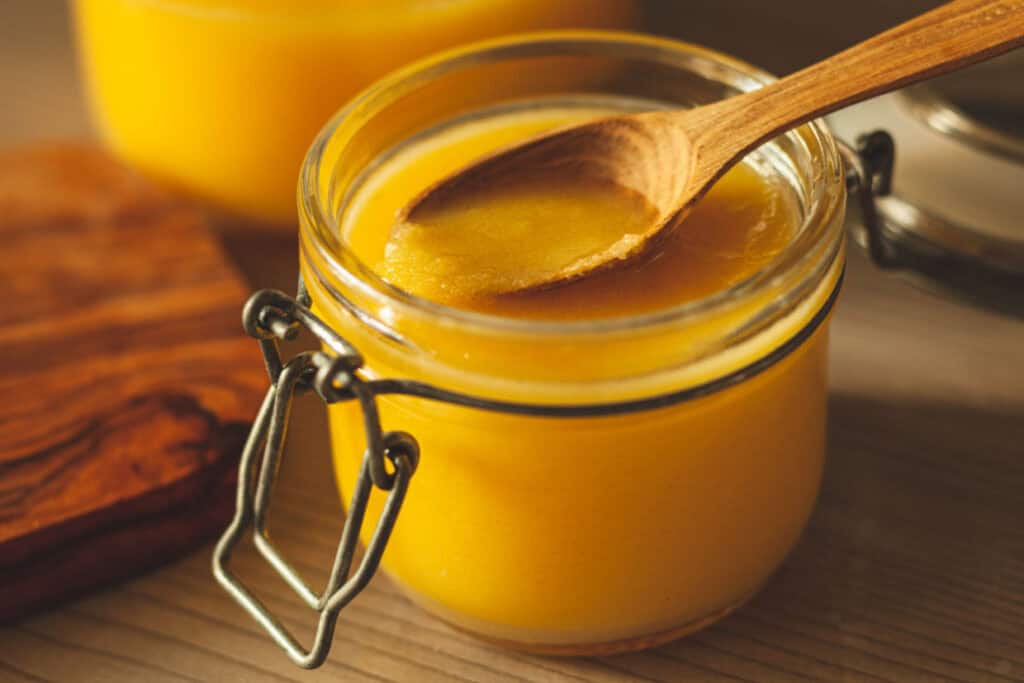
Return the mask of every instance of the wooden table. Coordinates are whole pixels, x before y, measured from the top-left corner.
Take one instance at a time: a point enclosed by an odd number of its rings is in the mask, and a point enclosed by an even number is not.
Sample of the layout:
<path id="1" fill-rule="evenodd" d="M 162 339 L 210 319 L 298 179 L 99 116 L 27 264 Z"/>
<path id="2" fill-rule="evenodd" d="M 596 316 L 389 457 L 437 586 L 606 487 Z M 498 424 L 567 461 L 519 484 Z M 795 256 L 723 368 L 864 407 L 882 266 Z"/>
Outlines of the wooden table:
<path id="1" fill-rule="evenodd" d="M 575 660 L 531 657 L 499 650 L 451 630 L 409 604 L 381 577 L 343 613 L 329 663 L 313 673 L 296 669 L 213 581 L 207 547 L 166 568 L 0 630 L 0 681 L 528 681 L 1024 681 L 1024 324 L 934 299 L 876 271 L 854 252 L 833 329 L 828 465 L 820 502 L 805 537 L 776 577 L 751 603 L 726 620 L 687 639 L 647 652 L 618 657 Z M 342 518 L 327 461 L 323 421 L 310 402 L 299 414 L 270 523 L 281 545 L 316 584 L 325 577 Z M 6 112 L 4 144 L 54 131 L 75 135 L 85 133 L 65 45 L 58 41 L 40 65 L 24 56 L 35 50 L 26 39 L 14 47 L 43 79 L 64 95 L 27 98 L 25 108 L 37 107 L 36 116 Z M 253 286 L 294 286 L 294 239 L 225 238 Z M 236 565 L 295 630 L 308 634 L 311 616 L 250 552 L 242 552 Z M 31 80 L 3 54 L 0 90 L 6 94 Z M 60 14 L 49 9 L 31 17 L 35 27 L 60 37 Z M 63 116 L 41 117 L 54 103 L 66 105 Z"/>

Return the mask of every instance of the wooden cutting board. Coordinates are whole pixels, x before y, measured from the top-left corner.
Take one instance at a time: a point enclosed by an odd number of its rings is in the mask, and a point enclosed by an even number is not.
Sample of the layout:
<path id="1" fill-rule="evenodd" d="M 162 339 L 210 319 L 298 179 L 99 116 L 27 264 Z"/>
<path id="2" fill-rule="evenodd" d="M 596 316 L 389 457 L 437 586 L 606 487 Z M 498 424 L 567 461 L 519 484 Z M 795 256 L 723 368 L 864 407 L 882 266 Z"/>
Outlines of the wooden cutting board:
<path id="1" fill-rule="evenodd" d="M 247 290 L 195 207 L 87 146 L 49 145 L 0 152 L 0 421 L 0 622 L 157 565 L 207 540 L 225 526 L 233 506 L 234 469 L 244 437 L 267 382 L 255 343 L 243 334 L 239 315 Z"/>

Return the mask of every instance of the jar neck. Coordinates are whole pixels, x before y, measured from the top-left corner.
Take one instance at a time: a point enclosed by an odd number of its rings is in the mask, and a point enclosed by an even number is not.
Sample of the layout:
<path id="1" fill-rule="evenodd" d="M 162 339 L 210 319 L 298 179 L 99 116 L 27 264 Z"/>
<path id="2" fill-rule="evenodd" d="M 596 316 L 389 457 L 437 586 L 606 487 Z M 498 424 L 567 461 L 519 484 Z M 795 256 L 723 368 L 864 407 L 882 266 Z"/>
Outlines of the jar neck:
<path id="1" fill-rule="evenodd" d="M 349 188 L 399 140 L 417 134 L 439 120 L 463 113 L 446 111 L 433 98 L 416 99 L 425 91 L 433 95 L 461 79 L 478 85 L 493 67 L 494 80 L 500 80 L 502 67 L 544 73 L 521 63 L 534 50 L 545 60 L 579 49 L 607 70 L 608 55 L 625 54 L 634 68 L 638 53 L 656 62 L 649 69 L 691 70 L 704 80 L 731 78 L 722 88 L 753 89 L 771 77 L 728 58 L 670 41 L 604 33 L 568 33 L 505 39 L 417 65 L 368 90 L 329 124 L 308 155 L 300 186 L 302 269 L 317 309 L 377 364 L 380 375 L 409 377 L 501 397 L 543 396 L 552 401 L 574 401 L 595 393 L 625 398 L 701 383 L 730 372 L 792 338 L 827 302 L 840 277 L 845 194 L 841 161 L 830 136 L 820 124 L 808 125 L 776 141 L 770 151 L 801 198 L 803 224 L 794 240 L 773 262 L 744 282 L 701 300 L 651 314 L 607 320 L 555 323 L 509 319 L 446 307 L 407 295 L 384 282 L 344 243 L 339 220 L 351 198 Z M 399 114 L 413 111 L 413 120 L 404 121 Z"/>

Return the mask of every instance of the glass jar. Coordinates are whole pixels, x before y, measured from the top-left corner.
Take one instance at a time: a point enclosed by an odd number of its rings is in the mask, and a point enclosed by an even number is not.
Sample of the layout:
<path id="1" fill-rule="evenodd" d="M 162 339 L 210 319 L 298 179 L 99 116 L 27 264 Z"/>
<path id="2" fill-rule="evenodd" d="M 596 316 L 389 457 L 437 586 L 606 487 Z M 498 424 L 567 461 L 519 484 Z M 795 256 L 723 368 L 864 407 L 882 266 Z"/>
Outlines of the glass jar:
<path id="1" fill-rule="evenodd" d="M 467 41 L 513 31 L 577 26 L 601 28 L 633 26 L 637 13 L 633 0 L 560 0 L 556 4 L 547 0 L 305 0 L 296 3 L 273 0 L 75 0 L 74 7 L 80 53 L 96 122 L 109 147 L 128 161 L 259 225 L 294 230 L 294 181 L 306 149 L 323 122 L 357 91 L 385 73 L 423 55 Z"/>
<path id="2" fill-rule="evenodd" d="M 326 354 L 316 366 L 338 371 L 318 389 L 328 402 L 336 476 L 351 517 L 384 520 L 376 533 L 365 533 L 371 573 L 385 541 L 383 569 L 412 600 L 457 627 L 512 647 L 553 654 L 602 654 L 648 647 L 703 627 L 738 607 L 764 584 L 799 538 L 818 494 L 824 458 L 828 324 L 844 269 L 845 170 L 836 143 L 817 121 L 778 138 L 756 152 L 763 168 L 781 181 L 799 208 L 800 228 L 788 246 L 756 274 L 712 296 L 658 312 L 605 320 L 546 322 L 512 319 L 454 309 L 408 295 L 384 282 L 349 248 L 343 226 L 355 190 L 376 164 L 454 121 L 515 107 L 601 103 L 629 108 L 694 106 L 761 86 L 773 77 L 730 57 L 680 42 L 601 31 L 522 35 L 471 46 L 418 63 L 380 81 L 349 104 L 320 132 L 303 165 L 299 186 L 301 271 L 306 290 L 295 304 L 276 294 L 249 307 L 250 332 L 266 340 L 299 321 L 323 338 Z M 380 434 L 382 428 L 410 433 L 423 452 L 413 477 L 409 463 L 379 479 L 401 491 L 365 500 L 368 462 L 388 444 L 411 454 L 407 437 Z M 244 517 L 240 515 L 217 551 L 218 578 L 238 596 L 238 584 L 223 568 Z M 279 632 L 274 635 L 305 666 L 313 659 Z M 351 589 L 326 611 L 351 599 Z M 306 601 L 323 609 L 327 598 Z M 264 608 L 249 600 L 254 615 Z"/>

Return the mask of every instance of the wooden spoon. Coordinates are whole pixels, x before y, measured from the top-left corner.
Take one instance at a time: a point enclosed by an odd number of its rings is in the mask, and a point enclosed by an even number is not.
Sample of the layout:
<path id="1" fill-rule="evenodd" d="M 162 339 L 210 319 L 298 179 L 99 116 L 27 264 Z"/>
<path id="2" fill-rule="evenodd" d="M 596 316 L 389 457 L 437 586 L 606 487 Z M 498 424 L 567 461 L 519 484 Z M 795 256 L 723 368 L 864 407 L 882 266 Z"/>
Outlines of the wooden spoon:
<path id="1" fill-rule="evenodd" d="M 1024 43 L 1024 0 L 956 0 L 922 15 L 821 62 L 761 88 L 695 109 L 652 112 L 606 118 L 551 133 L 492 154 L 431 186 L 398 213 L 401 221 L 417 223 L 417 217 L 464 199 L 475 189 L 501 187 L 502 183 L 533 176 L 549 177 L 554 173 L 568 181 L 610 183 L 643 196 L 653 208 L 651 225 L 639 234 L 629 235 L 606 249 L 554 268 L 510 279 L 504 293 L 553 287 L 637 258 L 666 234 L 718 178 L 750 151 L 783 132 L 825 114 L 870 97 L 995 56 Z M 1008 88 L 1023 87 L 1021 83 L 1006 83 Z"/>

